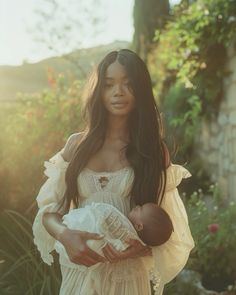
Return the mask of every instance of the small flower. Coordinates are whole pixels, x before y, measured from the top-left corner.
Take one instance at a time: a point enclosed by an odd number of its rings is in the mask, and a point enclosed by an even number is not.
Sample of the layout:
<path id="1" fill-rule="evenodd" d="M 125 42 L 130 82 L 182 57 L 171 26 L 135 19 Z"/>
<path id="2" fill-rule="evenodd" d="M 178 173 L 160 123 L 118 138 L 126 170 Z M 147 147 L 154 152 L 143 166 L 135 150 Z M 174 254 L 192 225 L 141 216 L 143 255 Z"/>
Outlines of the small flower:
<path id="1" fill-rule="evenodd" d="M 235 204 L 235 202 L 231 201 L 229 204 L 230 206 L 234 206 Z"/>
<path id="2" fill-rule="evenodd" d="M 234 16 L 230 16 L 228 19 L 228 23 L 235 22 L 236 18 Z"/>
<path id="3" fill-rule="evenodd" d="M 198 190 L 199 193 L 202 193 L 202 189 L 200 187 Z"/>
<path id="4" fill-rule="evenodd" d="M 209 224 L 208 227 L 208 231 L 211 233 L 216 233 L 219 229 L 219 224 L 213 223 L 215 224 Z"/>
<path id="5" fill-rule="evenodd" d="M 52 87 L 54 87 L 56 85 L 56 81 L 55 74 L 53 69 L 49 67 L 47 70 L 47 74 L 48 84 Z"/>
<path id="6" fill-rule="evenodd" d="M 192 84 L 190 80 L 186 80 L 185 83 L 185 88 L 193 88 L 194 85 Z"/>
<path id="7" fill-rule="evenodd" d="M 200 65 L 201 70 L 202 69 L 205 69 L 207 66 L 205 62 L 202 62 Z"/>
<path id="8" fill-rule="evenodd" d="M 215 211 L 218 210 L 218 206 L 214 206 L 214 209 Z"/>

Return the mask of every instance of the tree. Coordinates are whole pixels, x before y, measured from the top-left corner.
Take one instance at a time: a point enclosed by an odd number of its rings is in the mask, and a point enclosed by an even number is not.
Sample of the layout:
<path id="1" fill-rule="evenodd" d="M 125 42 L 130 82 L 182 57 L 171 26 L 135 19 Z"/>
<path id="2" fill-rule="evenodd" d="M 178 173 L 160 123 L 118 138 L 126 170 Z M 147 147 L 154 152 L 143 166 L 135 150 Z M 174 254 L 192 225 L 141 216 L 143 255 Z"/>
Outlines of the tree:
<path id="1" fill-rule="evenodd" d="M 145 60 L 146 60 L 148 54 L 152 48 L 153 40 L 156 29 L 161 30 L 164 26 L 169 15 L 170 9 L 169 0 L 135 0 L 134 9 L 133 11 L 134 25 L 135 30 L 133 40 L 133 46 L 135 51 Z"/>

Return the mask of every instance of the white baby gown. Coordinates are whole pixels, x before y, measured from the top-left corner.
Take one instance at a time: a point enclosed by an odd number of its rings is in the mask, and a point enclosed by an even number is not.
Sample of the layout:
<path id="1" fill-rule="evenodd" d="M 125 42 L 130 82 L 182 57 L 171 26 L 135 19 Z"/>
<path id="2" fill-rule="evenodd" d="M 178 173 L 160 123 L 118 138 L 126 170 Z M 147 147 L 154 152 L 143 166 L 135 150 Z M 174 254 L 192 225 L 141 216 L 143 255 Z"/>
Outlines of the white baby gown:
<path id="1" fill-rule="evenodd" d="M 170 216 L 173 224 L 174 230 L 169 240 L 161 246 L 152 247 L 152 256 L 132 259 L 128 259 L 115 263 L 102 263 L 91 269 L 81 265 L 75 265 L 74 269 L 71 265 L 66 265 L 66 261 L 61 261 L 62 282 L 60 291 L 60 295 L 151 295 L 151 291 L 149 280 L 150 278 L 154 283 L 155 295 L 161 295 L 165 284 L 172 280 L 183 268 L 187 261 L 191 250 L 194 246 L 194 242 L 189 228 L 187 215 L 182 201 L 179 195 L 177 187 L 183 178 L 187 178 L 192 175 L 182 165 L 171 164 L 167 169 L 167 181 L 165 194 L 161 205 L 167 212 Z M 126 216 L 130 210 L 130 192 L 134 177 L 134 171 L 130 166 L 113 172 L 95 172 L 85 167 L 78 177 L 78 187 L 79 193 L 82 198 L 80 202 L 80 208 L 93 203 L 107 203 L 112 205 Z M 58 203 L 63 196 L 66 188 L 65 179 L 65 173 L 69 163 L 63 160 L 62 149 L 48 161 L 45 161 L 44 165 L 46 169 L 44 173 L 48 178 L 41 188 L 38 194 L 37 199 L 39 210 L 35 218 L 33 225 L 34 242 L 38 249 L 44 262 L 50 265 L 53 261 L 53 257 L 50 253 L 55 249 L 55 245 L 56 240 L 47 232 L 42 223 L 42 217 L 45 212 L 56 212 L 58 208 Z"/>
<path id="2" fill-rule="evenodd" d="M 139 238 L 132 224 L 128 218 L 126 217 L 116 208 L 114 206 L 107 203 L 97 203 L 93 202 L 93 203 L 80 208 L 70 210 L 68 213 L 64 215 L 62 219 L 64 224 L 70 229 L 90 232 L 99 234 L 105 236 L 99 240 L 88 240 L 87 243 L 90 248 L 102 256 L 104 256 L 102 249 L 108 243 L 112 244 L 116 249 L 118 251 L 123 251 L 129 247 L 129 245 L 125 240 L 131 239 L 135 239 L 139 241 L 144 245 L 146 244 Z M 76 268 L 81 268 L 81 265 L 76 264 L 70 261 L 65 249 L 63 245 L 59 241 L 55 241 L 55 249 L 59 255 L 61 265 L 65 265 L 69 267 Z M 96 265 L 89 267 L 90 270 L 96 268 L 101 264 L 96 264 Z M 87 270 L 89 268 L 83 267 Z"/>

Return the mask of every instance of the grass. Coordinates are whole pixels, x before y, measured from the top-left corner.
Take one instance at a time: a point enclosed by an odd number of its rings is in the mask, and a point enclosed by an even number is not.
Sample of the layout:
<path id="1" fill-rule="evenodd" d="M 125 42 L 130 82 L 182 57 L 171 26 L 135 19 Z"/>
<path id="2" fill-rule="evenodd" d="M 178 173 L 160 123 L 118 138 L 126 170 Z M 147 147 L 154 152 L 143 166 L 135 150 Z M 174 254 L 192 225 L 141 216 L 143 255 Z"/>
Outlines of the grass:
<path id="1" fill-rule="evenodd" d="M 0 295 L 40 295 L 59 294 L 60 278 L 59 265 L 57 261 L 50 267 L 43 263 L 38 252 L 33 243 L 32 224 L 30 217 L 26 217 L 15 211 L 7 210 L 0 213 L 0 238 L 1 242 L 0 251 L 0 258 L 1 262 L 0 267 Z"/>

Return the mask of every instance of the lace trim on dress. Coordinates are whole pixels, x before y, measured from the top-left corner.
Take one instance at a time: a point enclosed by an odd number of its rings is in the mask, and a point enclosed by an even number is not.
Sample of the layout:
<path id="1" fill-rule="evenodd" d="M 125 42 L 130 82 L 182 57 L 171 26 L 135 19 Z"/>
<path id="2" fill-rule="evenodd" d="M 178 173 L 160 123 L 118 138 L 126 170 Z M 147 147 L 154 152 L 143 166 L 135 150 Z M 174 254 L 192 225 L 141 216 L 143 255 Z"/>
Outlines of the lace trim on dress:
<path id="1" fill-rule="evenodd" d="M 158 291 L 160 290 L 161 282 L 161 276 L 159 272 L 155 271 L 154 272 L 154 268 L 150 270 L 149 271 L 149 277 L 153 285 L 154 295 L 158 295 L 159 293 Z"/>

